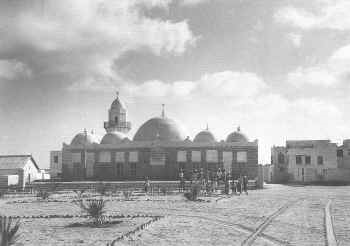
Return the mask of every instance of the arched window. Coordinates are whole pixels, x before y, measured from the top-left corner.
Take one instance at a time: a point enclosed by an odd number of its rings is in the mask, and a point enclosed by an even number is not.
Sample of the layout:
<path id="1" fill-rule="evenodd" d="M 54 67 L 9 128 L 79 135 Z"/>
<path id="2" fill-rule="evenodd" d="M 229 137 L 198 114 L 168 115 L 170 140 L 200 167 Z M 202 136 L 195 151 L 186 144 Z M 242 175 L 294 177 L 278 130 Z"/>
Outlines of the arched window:
<path id="1" fill-rule="evenodd" d="M 119 124 L 117 123 L 119 123 L 118 118 L 118 116 L 115 116 L 115 123 Z"/>

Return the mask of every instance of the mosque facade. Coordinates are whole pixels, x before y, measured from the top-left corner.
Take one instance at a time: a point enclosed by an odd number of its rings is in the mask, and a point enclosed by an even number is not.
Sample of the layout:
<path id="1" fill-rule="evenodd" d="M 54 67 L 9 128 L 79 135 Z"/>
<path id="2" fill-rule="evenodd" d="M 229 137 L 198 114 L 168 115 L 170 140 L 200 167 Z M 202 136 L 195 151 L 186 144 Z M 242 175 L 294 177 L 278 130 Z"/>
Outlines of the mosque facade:
<path id="1" fill-rule="evenodd" d="M 76 135 L 69 144 L 64 143 L 60 152 L 61 168 L 58 172 L 60 177 L 65 181 L 82 180 L 142 180 L 146 177 L 161 180 L 178 180 L 180 170 L 183 170 L 185 178 L 189 179 L 194 171 L 200 171 L 209 176 L 217 172 L 219 168 L 236 177 L 240 175 L 246 175 L 252 179 L 258 177 L 258 141 L 249 141 L 246 135 L 241 132 L 240 128 L 229 134 L 225 140 L 217 141 L 213 133 L 207 128 L 199 132 L 192 140 L 184 135 L 181 129 L 175 121 L 167 117 L 164 112 L 164 104 L 161 116 L 149 119 L 138 129 L 131 140 L 127 135 L 131 129 L 131 124 L 128 120 L 126 107 L 118 95 L 108 111 L 108 121 L 104 122 L 106 133 L 100 141 L 94 133 L 83 132 Z"/>

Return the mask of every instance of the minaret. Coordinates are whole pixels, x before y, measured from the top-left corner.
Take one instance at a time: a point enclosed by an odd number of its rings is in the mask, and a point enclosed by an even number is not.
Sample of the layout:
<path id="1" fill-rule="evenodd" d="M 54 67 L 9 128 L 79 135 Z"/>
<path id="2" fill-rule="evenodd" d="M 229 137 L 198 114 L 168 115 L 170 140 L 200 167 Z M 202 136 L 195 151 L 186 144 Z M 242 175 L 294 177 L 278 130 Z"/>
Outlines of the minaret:
<path id="1" fill-rule="evenodd" d="M 113 132 L 116 131 L 120 132 L 125 133 L 129 132 L 131 128 L 131 124 L 127 119 L 127 113 L 126 108 L 122 101 L 121 101 L 119 97 L 119 93 L 117 90 L 116 97 L 116 98 L 111 105 L 111 106 L 108 112 L 108 121 L 104 123 L 104 127 L 107 133 Z"/>

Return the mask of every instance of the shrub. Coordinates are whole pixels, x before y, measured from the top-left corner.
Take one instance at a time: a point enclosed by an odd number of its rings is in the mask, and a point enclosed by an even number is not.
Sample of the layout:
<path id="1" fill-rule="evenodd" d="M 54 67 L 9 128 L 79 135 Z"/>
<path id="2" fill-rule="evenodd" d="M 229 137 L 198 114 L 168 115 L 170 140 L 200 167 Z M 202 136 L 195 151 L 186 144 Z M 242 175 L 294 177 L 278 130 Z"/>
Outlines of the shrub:
<path id="1" fill-rule="evenodd" d="M 36 196 L 39 198 L 44 199 L 42 200 L 47 200 L 49 198 L 50 194 L 48 191 L 42 190 L 41 189 L 37 192 Z"/>
<path id="2" fill-rule="evenodd" d="M 84 194 L 86 190 L 85 189 L 82 189 L 78 190 L 73 190 L 75 194 L 76 194 L 78 199 L 82 199 L 83 195 Z"/>
<path id="3" fill-rule="evenodd" d="M 78 204 L 84 213 L 86 213 L 92 220 L 94 225 L 96 226 L 103 225 L 105 222 L 105 217 L 104 215 L 106 211 L 105 212 L 106 201 L 101 198 L 102 199 L 95 199 L 83 201 L 81 199 Z"/>
<path id="4" fill-rule="evenodd" d="M 193 186 L 192 184 L 190 191 L 186 193 L 184 193 L 184 195 L 188 200 L 192 201 L 196 201 L 201 191 L 201 188 L 199 184 L 194 184 Z"/>
<path id="5" fill-rule="evenodd" d="M 130 200 L 132 195 L 132 191 L 123 191 L 123 195 L 125 200 Z"/>
<path id="6" fill-rule="evenodd" d="M 0 245 L 3 246 L 7 246 L 14 245 L 14 244 L 17 240 L 19 236 L 18 233 L 17 233 L 20 226 L 20 220 L 14 220 L 10 217 L 1 217 L 0 220 Z M 14 221 L 14 226 L 13 224 Z"/>

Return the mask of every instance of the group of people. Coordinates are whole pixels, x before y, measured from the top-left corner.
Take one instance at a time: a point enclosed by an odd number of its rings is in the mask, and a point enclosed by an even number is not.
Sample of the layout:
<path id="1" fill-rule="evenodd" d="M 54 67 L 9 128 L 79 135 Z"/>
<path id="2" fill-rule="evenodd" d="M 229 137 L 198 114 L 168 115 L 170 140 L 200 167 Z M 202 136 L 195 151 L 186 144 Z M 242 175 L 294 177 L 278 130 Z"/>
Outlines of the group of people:
<path id="1" fill-rule="evenodd" d="M 233 194 L 242 194 L 243 192 L 248 195 L 248 177 L 244 175 L 244 176 L 240 175 L 236 180 L 231 176 L 230 172 L 226 172 L 224 168 L 222 171 L 219 167 L 216 171 L 208 171 L 205 175 L 203 169 L 198 170 L 194 169 L 190 176 L 191 186 L 193 183 L 197 184 L 201 184 L 202 189 L 206 194 L 211 193 L 216 191 L 221 184 L 224 184 L 224 193 L 229 194 L 231 189 Z M 179 172 L 180 186 L 180 192 L 183 192 L 185 189 L 185 179 L 184 172 L 181 168 Z"/>
<path id="2" fill-rule="evenodd" d="M 240 194 L 244 193 L 248 195 L 248 177 L 244 175 L 241 175 L 235 179 L 230 173 L 223 170 L 219 169 L 215 171 L 209 171 L 205 174 L 202 168 L 201 170 L 194 169 L 190 176 L 190 181 L 191 185 L 200 185 L 202 191 L 207 194 L 211 193 L 216 192 L 219 186 L 223 184 L 224 186 L 224 193 L 229 195 L 231 190 L 233 194 L 241 195 Z M 186 187 L 185 186 L 186 182 L 184 173 L 183 169 L 180 169 L 179 174 L 180 183 L 179 190 L 180 192 L 184 192 Z M 144 188 L 145 193 L 149 193 L 151 190 L 151 183 L 148 177 L 145 177 Z"/>

